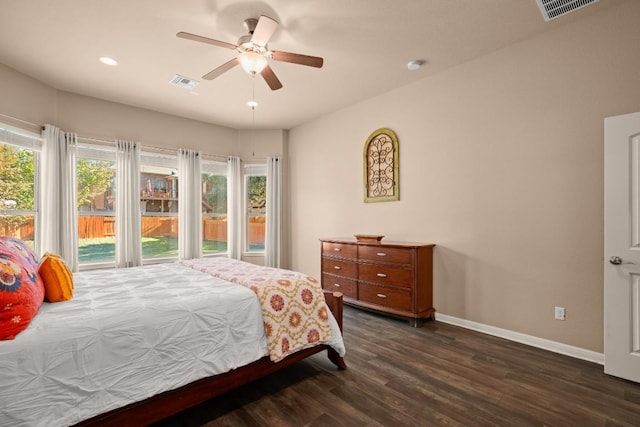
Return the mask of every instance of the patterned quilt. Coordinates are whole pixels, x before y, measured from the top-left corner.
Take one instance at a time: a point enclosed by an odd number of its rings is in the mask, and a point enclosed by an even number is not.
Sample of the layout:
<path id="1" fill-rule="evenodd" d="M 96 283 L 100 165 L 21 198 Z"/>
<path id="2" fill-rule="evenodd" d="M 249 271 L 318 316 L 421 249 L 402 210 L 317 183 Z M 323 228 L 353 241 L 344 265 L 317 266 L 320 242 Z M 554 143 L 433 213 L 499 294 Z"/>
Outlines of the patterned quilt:
<path id="1" fill-rule="evenodd" d="M 261 304 L 270 359 L 275 362 L 297 351 L 325 342 L 331 338 L 328 310 L 321 287 L 317 280 L 301 273 L 282 269 L 260 266 L 245 262 L 227 258 L 201 258 L 197 259 L 180 261 L 184 265 L 222 279 L 242 285 L 254 291 Z"/>

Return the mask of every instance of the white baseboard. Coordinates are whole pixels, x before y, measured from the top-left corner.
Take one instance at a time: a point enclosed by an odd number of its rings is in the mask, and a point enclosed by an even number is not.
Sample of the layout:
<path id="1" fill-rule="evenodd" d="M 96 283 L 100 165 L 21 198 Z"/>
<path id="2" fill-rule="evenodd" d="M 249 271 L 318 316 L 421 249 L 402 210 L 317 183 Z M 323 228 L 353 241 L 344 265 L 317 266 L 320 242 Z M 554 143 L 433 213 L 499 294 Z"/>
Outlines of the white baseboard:
<path id="1" fill-rule="evenodd" d="M 599 364 L 604 366 L 604 354 L 569 345 L 516 332 L 479 323 L 439 313 L 436 313 L 436 319 L 441 322 L 457 326 L 517 342 L 550 351 Z"/>

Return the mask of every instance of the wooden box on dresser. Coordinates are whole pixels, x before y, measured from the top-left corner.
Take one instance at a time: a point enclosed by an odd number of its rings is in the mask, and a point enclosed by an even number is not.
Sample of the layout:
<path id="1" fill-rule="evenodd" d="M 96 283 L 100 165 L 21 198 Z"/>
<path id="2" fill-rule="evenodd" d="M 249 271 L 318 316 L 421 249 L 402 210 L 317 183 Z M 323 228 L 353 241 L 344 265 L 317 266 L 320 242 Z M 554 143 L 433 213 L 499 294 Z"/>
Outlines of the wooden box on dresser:
<path id="1" fill-rule="evenodd" d="M 322 238 L 321 243 L 321 275 L 322 287 L 327 290 L 342 292 L 345 303 L 363 308 L 375 310 L 408 318 L 413 327 L 420 327 L 425 318 L 435 319 L 435 310 L 433 306 L 432 278 L 433 264 L 432 257 L 434 244 L 399 242 L 359 241 L 349 238 Z"/>

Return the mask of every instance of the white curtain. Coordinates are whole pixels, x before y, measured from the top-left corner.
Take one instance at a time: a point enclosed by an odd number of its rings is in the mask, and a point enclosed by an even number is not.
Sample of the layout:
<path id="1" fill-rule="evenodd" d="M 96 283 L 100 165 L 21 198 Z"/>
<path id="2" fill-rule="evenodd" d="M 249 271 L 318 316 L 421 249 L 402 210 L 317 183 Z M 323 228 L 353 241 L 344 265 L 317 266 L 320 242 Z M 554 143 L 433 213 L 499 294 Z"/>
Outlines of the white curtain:
<path id="1" fill-rule="evenodd" d="M 141 230 L 140 191 L 140 148 L 138 143 L 130 141 L 117 140 L 116 163 L 116 267 L 129 267 L 142 265 Z"/>
<path id="2" fill-rule="evenodd" d="M 241 226 L 242 222 L 241 213 L 241 172 L 240 157 L 230 156 L 228 159 L 228 167 L 227 186 L 228 190 L 227 197 L 227 245 L 230 258 L 237 259 L 241 259 Z"/>
<path id="3" fill-rule="evenodd" d="M 39 177 L 39 189 L 37 223 L 37 240 L 36 245 L 37 251 L 41 254 L 48 252 L 60 255 L 66 262 L 72 271 L 78 271 L 78 228 L 76 191 L 76 157 L 77 135 L 73 133 L 67 133 L 52 125 L 45 125 L 42 135 L 43 139 L 41 161 L 41 167 Z"/>
<path id="4" fill-rule="evenodd" d="M 267 157 L 266 199 L 266 225 L 265 248 L 265 266 L 280 268 L 281 258 L 281 217 L 282 195 L 282 181 L 281 160 L 277 157 Z"/>
<path id="5" fill-rule="evenodd" d="M 202 173 L 201 158 L 198 152 L 192 150 L 180 149 L 178 152 L 178 195 L 179 217 L 179 255 L 180 259 L 191 259 L 201 257 L 202 251 Z"/>

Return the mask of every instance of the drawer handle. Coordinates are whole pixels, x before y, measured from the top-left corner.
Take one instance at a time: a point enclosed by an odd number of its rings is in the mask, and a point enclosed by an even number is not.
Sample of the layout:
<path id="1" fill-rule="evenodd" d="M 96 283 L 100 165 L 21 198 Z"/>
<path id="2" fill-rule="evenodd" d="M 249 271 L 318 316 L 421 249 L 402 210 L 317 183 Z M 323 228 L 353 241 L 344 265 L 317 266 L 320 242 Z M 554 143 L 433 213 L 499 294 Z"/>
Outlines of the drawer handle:
<path id="1" fill-rule="evenodd" d="M 388 297 L 384 294 L 379 293 L 378 292 L 377 297 L 385 299 Z"/>
<path id="2" fill-rule="evenodd" d="M 338 252 L 341 251 L 341 248 L 336 248 L 338 247 L 334 248 L 334 251 Z"/>
<path id="3" fill-rule="evenodd" d="M 386 253 L 382 252 L 378 252 L 376 255 L 383 257 L 387 255 Z"/>
<path id="4" fill-rule="evenodd" d="M 340 284 L 336 283 L 334 283 L 334 287 L 336 287 L 340 288 L 342 286 Z"/>
<path id="5" fill-rule="evenodd" d="M 387 276 L 386 274 L 382 273 L 377 273 L 377 277 L 384 278 L 388 277 Z"/>
<path id="6" fill-rule="evenodd" d="M 340 270 L 342 268 L 339 266 L 334 266 L 335 271 L 336 270 Z"/>

